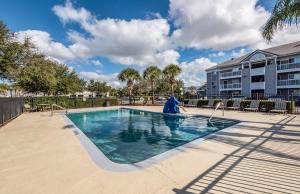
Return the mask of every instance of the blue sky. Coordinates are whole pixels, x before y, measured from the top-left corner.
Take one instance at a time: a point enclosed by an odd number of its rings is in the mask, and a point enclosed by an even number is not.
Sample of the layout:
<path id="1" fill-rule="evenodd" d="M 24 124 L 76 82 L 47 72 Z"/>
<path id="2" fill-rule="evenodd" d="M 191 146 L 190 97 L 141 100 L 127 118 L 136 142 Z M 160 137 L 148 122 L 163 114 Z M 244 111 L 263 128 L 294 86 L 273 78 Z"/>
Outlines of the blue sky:
<path id="1" fill-rule="evenodd" d="M 209 0 L 200 1 L 196 0 L 100 0 L 96 1 L 92 0 L 53 0 L 49 1 L 31 0 L 2 0 L 0 8 L 0 19 L 4 21 L 12 31 L 17 32 L 20 42 L 26 37 L 30 37 L 39 49 L 46 55 L 55 60 L 65 63 L 86 79 L 98 79 L 109 83 L 115 86 L 121 86 L 115 77 L 121 69 L 131 66 L 141 71 L 149 65 L 156 64 L 162 68 L 170 63 L 178 63 L 184 71 L 180 77 L 188 85 L 201 85 L 205 80 L 205 69 L 227 59 L 241 55 L 258 48 L 263 48 L 296 40 L 296 33 L 292 30 L 285 29 L 276 36 L 271 44 L 265 44 L 260 35 L 260 29 L 269 16 L 271 10 L 276 0 L 234 0 L 230 2 L 225 0 L 217 0 L 213 3 Z"/>

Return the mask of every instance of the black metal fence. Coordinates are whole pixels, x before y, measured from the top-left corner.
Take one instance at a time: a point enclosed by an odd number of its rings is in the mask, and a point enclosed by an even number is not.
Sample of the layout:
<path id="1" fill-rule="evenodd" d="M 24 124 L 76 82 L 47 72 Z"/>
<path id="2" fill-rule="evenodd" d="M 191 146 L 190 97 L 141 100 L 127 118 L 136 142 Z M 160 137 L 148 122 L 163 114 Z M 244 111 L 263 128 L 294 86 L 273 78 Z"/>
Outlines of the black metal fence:
<path id="1" fill-rule="evenodd" d="M 1 126 L 5 124 L 14 118 L 15 118 L 23 113 L 24 99 L 20 97 L 16 97 L 12 98 L 0 98 L 0 126 Z"/>
<path id="2" fill-rule="evenodd" d="M 49 106 L 52 104 L 56 104 L 63 107 L 68 109 L 96 107 L 109 106 L 114 106 L 118 105 L 118 99 L 114 97 L 106 98 L 99 97 L 91 98 L 74 98 L 67 96 L 43 96 L 41 97 L 26 97 L 25 100 L 25 104 L 27 104 L 31 106 L 31 108 L 37 108 L 39 105 L 44 104 L 48 104 Z"/>

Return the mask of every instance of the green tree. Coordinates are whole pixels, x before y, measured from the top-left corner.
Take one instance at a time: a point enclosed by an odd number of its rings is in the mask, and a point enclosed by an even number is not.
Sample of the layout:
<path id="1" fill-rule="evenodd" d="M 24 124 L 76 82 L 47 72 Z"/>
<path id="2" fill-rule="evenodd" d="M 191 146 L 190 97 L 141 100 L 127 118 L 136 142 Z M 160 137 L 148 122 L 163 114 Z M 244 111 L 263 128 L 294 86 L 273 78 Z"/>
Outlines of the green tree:
<path id="1" fill-rule="evenodd" d="M 105 94 L 111 90 L 111 87 L 106 84 L 108 83 L 104 82 L 95 82 L 95 90 L 97 94 Z"/>
<path id="2" fill-rule="evenodd" d="M 155 82 L 159 79 L 161 74 L 161 70 L 158 67 L 154 66 L 150 66 L 148 67 L 144 70 L 143 77 L 145 80 L 149 81 L 151 85 L 152 95 L 152 104 L 154 104 L 154 90 Z"/>
<path id="3" fill-rule="evenodd" d="M 32 55 L 36 54 L 32 51 L 34 51 L 34 47 L 33 45 L 28 38 L 22 43 L 16 40 L 16 39 L 13 33 L 9 31 L 9 30 L 6 26 L 1 20 L 0 22 L 0 78 L 5 79 L 13 80 L 17 78 L 18 76 L 18 72 L 19 68 L 23 66 L 26 62 L 28 58 L 32 57 Z"/>
<path id="4" fill-rule="evenodd" d="M 189 90 L 192 95 L 196 95 L 197 93 L 197 88 L 195 86 L 191 86 L 190 85 Z"/>
<path id="5" fill-rule="evenodd" d="M 41 56 L 34 56 L 28 60 L 26 65 L 21 68 L 17 78 L 16 80 L 19 86 L 23 88 L 26 91 L 31 93 L 35 93 L 42 92 L 45 94 L 50 94 L 53 90 L 57 84 L 57 80 L 55 76 L 56 73 L 55 66 L 53 66 L 53 62 Z"/>
<path id="6" fill-rule="evenodd" d="M 87 90 L 92 93 L 92 98 L 94 95 L 95 90 L 96 92 L 96 84 L 94 80 L 92 80 L 94 79 L 90 80 L 87 86 Z"/>
<path id="7" fill-rule="evenodd" d="M 56 74 L 55 72 L 56 84 L 53 91 L 53 92 L 55 95 L 68 94 L 73 94 L 76 92 L 82 92 L 85 84 L 85 81 L 79 78 L 75 71 L 70 71 L 68 67 L 64 64 L 60 64 L 53 62 L 53 66 L 55 67 Z"/>
<path id="8" fill-rule="evenodd" d="M 9 85 L 4 83 L 0 83 L 0 93 L 1 95 L 5 95 L 9 89 Z"/>
<path id="9" fill-rule="evenodd" d="M 174 95 L 174 86 L 176 83 L 176 77 L 180 74 L 182 70 L 181 69 L 178 65 L 172 64 L 168 65 L 163 71 L 163 73 L 165 77 L 168 81 L 171 87 L 171 94 Z"/>
<path id="10" fill-rule="evenodd" d="M 135 69 L 131 68 L 125 68 L 127 69 L 122 70 L 118 76 L 118 78 L 119 80 L 125 82 L 123 81 L 127 81 L 127 86 L 129 94 L 129 101 L 131 105 L 131 103 L 132 92 L 133 86 L 135 81 L 139 81 L 141 78 L 140 74 Z"/>
<path id="11" fill-rule="evenodd" d="M 263 28 L 262 34 L 263 36 L 266 40 L 271 41 L 271 40 L 274 35 L 275 31 L 281 28 L 285 25 L 288 24 L 288 25 L 297 24 L 299 23 L 300 13 L 300 0 L 277 0 L 276 4 L 274 7 L 271 15 L 267 22 Z"/>

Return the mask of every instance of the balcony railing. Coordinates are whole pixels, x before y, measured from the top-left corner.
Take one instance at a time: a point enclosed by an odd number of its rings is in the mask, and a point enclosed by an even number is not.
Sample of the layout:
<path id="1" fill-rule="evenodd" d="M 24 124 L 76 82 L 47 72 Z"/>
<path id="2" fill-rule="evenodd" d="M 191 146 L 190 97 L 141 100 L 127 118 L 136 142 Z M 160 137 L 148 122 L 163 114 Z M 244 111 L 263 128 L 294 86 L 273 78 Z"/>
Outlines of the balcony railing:
<path id="1" fill-rule="evenodd" d="M 300 69 L 300 63 L 293 63 L 289 64 L 282 64 L 277 66 L 277 70 L 280 70 L 278 71 L 283 70 L 298 69 Z"/>
<path id="2" fill-rule="evenodd" d="M 265 82 L 252 82 L 251 85 L 251 89 L 265 89 Z"/>
<path id="3" fill-rule="evenodd" d="M 257 68 L 251 69 L 251 74 L 252 76 L 259 75 L 264 75 L 265 73 L 265 67 L 259 67 L 261 68 Z"/>
<path id="4" fill-rule="evenodd" d="M 241 75 L 241 71 L 235 71 L 231 72 L 227 72 L 221 73 L 221 77 L 229 77 L 240 76 Z"/>
<path id="5" fill-rule="evenodd" d="M 300 80 L 292 79 L 294 80 L 278 80 L 277 85 L 280 86 L 291 86 L 300 85 Z"/>
<path id="6" fill-rule="evenodd" d="M 236 83 L 232 84 L 223 84 L 221 85 L 221 89 L 240 89 L 241 88 L 241 84 L 239 83 Z"/>

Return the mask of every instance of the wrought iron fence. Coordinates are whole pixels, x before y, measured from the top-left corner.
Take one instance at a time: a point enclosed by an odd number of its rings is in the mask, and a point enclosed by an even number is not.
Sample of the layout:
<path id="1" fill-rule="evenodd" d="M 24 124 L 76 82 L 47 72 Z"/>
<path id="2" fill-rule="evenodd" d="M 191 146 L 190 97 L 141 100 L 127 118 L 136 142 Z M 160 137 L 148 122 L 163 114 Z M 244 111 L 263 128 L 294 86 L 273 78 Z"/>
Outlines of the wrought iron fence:
<path id="1" fill-rule="evenodd" d="M 29 105 L 33 108 L 37 107 L 41 104 L 47 104 L 51 105 L 52 104 L 56 104 L 65 108 L 70 109 L 96 107 L 109 106 L 113 106 L 118 105 L 118 99 L 115 97 L 106 98 L 100 97 L 96 97 L 92 98 L 90 97 L 86 98 L 80 97 L 75 98 L 67 96 L 44 96 L 42 97 L 26 97 L 25 99 L 25 103 Z"/>
<path id="2" fill-rule="evenodd" d="M 24 99 L 20 97 L 16 97 L 12 98 L 0 98 L 0 126 L 4 125 L 5 124 L 11 120 L 15 118 L 23 113 Z"/>

